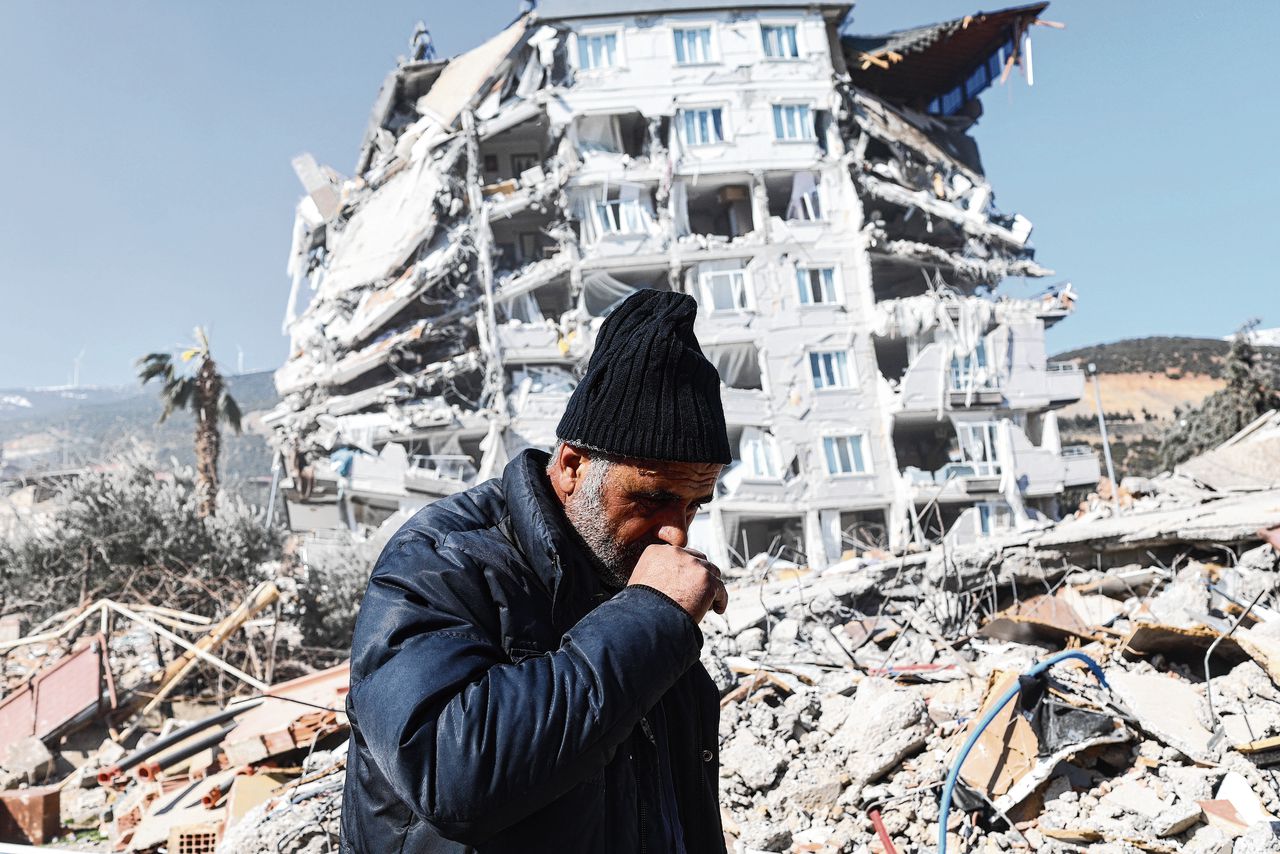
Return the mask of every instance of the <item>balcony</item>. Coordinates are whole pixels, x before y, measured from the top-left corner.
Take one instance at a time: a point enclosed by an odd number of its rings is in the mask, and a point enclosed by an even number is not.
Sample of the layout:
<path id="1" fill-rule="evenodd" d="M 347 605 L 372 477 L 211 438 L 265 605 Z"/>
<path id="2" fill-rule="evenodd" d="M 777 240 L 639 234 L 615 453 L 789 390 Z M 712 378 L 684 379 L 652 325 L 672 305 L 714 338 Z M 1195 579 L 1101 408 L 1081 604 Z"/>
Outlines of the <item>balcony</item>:
<path id="1" fill-rule="evenodd" d="M 937 500 L 942 502 L 971 500 L 1000 493 L 1001 467 L 998 462 L 965 462 L 949 463 L 936 471 L 930 472 L 909 466 L 903 473 L 910 483 L 913 498 L 918 504 Z"/>
<path id="2" fill-rule="evenodd" d="M 409 466 L 404 473 L 405 487 L 411 491 L 444 497 L 466 489 L 473 483 L 477 471 L 471 457 L 466 455 L 414 455 L 409 458 Z"/>
<path id="3" fill-rule="evenodd" d="M 1074 445 L 1063 448 L 1060 455 L 1064 471 L 1063 482 L 1066 487 L 1092 486 L 1097 484 L 1102 476 L 1099 462 L 1096 452 L 1088 445 Z"/>
<path id="4" fill-rule="evenodd" d="M 1085 373 L 1080 366 L 1072 362 L 1051 362 L 1046 365 L 1046 388 L 1051 404 L 1060 405 L 1074 403 L 1084 395 Z"/>

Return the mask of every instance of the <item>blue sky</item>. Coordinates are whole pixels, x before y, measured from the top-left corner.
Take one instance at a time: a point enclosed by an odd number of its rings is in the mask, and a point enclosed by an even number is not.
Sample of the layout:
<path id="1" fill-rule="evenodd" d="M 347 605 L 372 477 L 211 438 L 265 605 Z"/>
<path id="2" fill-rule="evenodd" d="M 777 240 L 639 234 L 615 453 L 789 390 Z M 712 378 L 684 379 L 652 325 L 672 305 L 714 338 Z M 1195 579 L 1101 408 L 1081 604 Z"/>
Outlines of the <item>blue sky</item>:
<path id="1" fill-rule="evenodd" d="M 7 201 L 0 231 L 0 292 L 5 310 L 0 338 L 0 387 L 66 383 L 82 350 L 81 383 L 112 386 L 132 381 L 134 357 L 187 342 L 196 323 L 210 327 L 215 351 L 228 368 L 274 369 L 287 353 L 279 328 L 288 287 L 284 271 L 294 207 L 301 190 L 288 161 L 304 150 L 345 173 L 351 170 L 374 95 L 420 17 L 426 20 L 443 55 L 473 46 L 515 16 L 516 0 L 471 0 L 467 4 L 277 0 L 272 2 L 194 3 L 1 0 L 0 5 L 0 155 Z M 1149 334 L 1226 335 L 1251 316 L 1279 326 L 1277 275 L 1271 261 L 1275 164 L 1277 54 L 1271 43 L 1280 28 L 1280 2 L 1224 3 L 1057 0 L 1045 16 L 1068 24 L 1067 30 L 1034 29 L 1035 88 L 1020 80 L 985 93 L 986 114 L 974 131 L 1001 208 L 1031 217 L 1039 260 L 1075 283 L 1082 297 L 1077 315 L 1050 332 L 1050 350 Z M 983 7 L 958 0 L 867 0 L 854 8 L 854 31 L 871 33 L 964 15 Z M 1040 288 L 1013 281 L 1005 287 L 1014 296 Z"/>

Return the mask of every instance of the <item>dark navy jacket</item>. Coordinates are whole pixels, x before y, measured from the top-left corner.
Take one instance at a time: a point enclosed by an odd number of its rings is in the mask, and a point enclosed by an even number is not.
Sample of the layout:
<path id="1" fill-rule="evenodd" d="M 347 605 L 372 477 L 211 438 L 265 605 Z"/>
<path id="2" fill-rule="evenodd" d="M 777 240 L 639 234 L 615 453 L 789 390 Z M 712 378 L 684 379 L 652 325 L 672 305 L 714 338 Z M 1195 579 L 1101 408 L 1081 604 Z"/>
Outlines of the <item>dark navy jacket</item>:
<path id="1" fill-rule="evenodd" d="M 688 852 L 725 852 L 719 812 L 717 752 L 718 692 L 698 661 L 702 635 L 688 614 L 660 591 L 633 585 L 612 596 L 601 587 L 544 474 L 548 455 L 528 450 L 510 462 L 502 477 L 430 505 L 412 518 L 389 542 L 375 566 L 355 627 L 348 708 L 352 731 L 342 815 L 342 852 L 400 852 Z"/>

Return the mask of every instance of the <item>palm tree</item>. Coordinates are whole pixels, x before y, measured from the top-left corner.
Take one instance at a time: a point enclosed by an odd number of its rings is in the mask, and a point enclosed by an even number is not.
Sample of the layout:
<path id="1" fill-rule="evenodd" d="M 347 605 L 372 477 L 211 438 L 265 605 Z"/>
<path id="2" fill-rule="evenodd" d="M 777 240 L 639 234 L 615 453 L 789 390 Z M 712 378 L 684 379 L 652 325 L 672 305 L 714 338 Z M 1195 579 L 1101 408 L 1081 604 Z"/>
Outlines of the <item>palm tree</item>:
<path id="1" fill-rule="evenodd" d="M 164 407 L 158 423 L 163 423 L 177 409 L 190 409 L 196 417 L 195 445 L 198 515 L 202 518 L 215 516 L 218 487 L 217 467 L 221 444 L 220 423 L 228 424 L 238 435 L 241 431 L 241 410 L 229 392 L 211 354 L 208 338 L 204 330 L 198 326 L 195 330 L 196 345 L 183 351 L 179 357 L 184 364 L 197 363 L 193 373 L 178 373 L 169 353 L 150 353 L 137 360 L 138 375 L 143 386 L 152 380 L 159 380 L 162 385 L 160 397 Z"/>

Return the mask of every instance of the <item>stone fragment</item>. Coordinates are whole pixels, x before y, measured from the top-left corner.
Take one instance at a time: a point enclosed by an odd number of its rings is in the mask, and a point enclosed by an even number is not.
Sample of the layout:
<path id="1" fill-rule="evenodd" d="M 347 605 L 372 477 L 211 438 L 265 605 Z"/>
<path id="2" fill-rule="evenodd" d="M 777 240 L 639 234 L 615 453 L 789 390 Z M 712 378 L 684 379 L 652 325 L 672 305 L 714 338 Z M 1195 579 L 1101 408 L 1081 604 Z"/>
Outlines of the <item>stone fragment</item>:
<path id="1" fill-rule="evenodd" d="M 739 732 L 721 749 L 720 762 L 721 777 L 735 775 L 749 788 L 758 791 L 771 788 L 786 764 L 785 760 L 775 752 L 757 742 L 750 732 Z"/>
<path id="2" fill-rule="evenodd" d="M 6 772 L 5 776 L 17 781 L 6 788 L 24 783 L 30 785 L 38 785 L 53 775 L 56 768 L 56 759 L 40 739 L 31 736 L 12 743 L 0 763 L 0 767 Z"/>
<path id="3" fill-rule="evenodd" d="M 765 633 L 763 629 L 758 627 L 752 627 L 744 630 L 736 636 L 736 641 L 739 648 L 742 653 L 763 651 L 765 643 Z"/>
<path id="4" fill-rule="evenodd" d="M 1264 852 L 1273 852 L 1280 851 L 1280 822 L 1272 821 L 1264 821 L 1252 825 L 1248 831 L 1234 842 L 1233 854 L 1264 854 Z"/>
<path id="5" fill-rule="evenodd" d="M 910 689 L 900 687 L 890 680 L 868 677 L 860 683 L 847 718 L 826 746 L 833 756 L 844 757 L 845 769 L 851 779 L 861 785 L 875 781 L 925 745 L 929 730 L 925 702 Z"/>
<path id="6" fill-rule="evenodd" d="M 1183 850 L 1188 854 L 1230 854 L 1232 850 L 1232 842 L 1230 837 L 1216 827 L 1207 824 L 1196 829 L 1185 845 Z"/>
<path id="7" fill-rule="evenodd" d="M 1101 800 L 1103 804 L 1115 807 L 1126 812 L 1153 818 L 1165 810 L 1169 806 L 1149 787 L 1135 780 L 1125 779 L 1116 784 Z"/>
<path id="8" fill-rule="evenodd" d="M 1199 805 L 1194 802 L 1182 802 L 1159 813 L 1152 821 L 1152 830 L 1159 838 L 1167 838 L 1184 832 L 1201 819 L 1203 814 Z"/>

